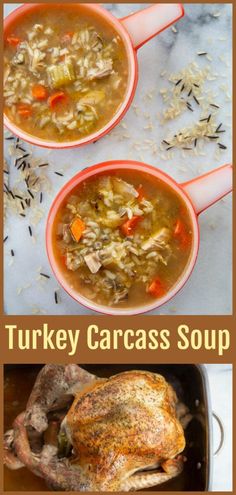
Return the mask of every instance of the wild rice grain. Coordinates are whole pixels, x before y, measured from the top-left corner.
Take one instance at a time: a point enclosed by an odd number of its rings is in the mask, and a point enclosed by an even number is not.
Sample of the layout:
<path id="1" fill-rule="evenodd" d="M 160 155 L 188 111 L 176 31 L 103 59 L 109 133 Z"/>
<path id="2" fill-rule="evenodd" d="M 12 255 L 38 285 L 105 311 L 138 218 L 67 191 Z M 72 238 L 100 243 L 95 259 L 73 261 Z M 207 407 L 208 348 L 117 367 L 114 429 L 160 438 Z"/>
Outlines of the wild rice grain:
<path id="1" fill-rule="evenodd" d="M 56 291 L 55 290 L 54 295 L 55 303 L 58 304 L 58 296 Z"/>
<path id="2" fill-rule="evenodd" d="M 32 199 L 34 199 L 34 196 L 30 189 L 27 189 L 28 192 Z"/>
<path id="3" fill-rule="evenodd" d="M 57 175 L 60 176 L 64 176 L 62 173 L 58 172 L 53 172 Z"/>
<path id="4" fill-rule="evenodd" d="M 194 111 L 190 103 L 188 102 L 186 102 L 186 105 L 189 110 L 193 112 Z"/>
<path id="5" fill-rule="evenodd" d="M 10 193 L 10 189 L 8 187 L 6 183 L 4 183 L 4 186 L 7 192 Z"/>
<path id="6" fill-rule="evenodd" d="M 175 84 L 175 86 L 178 86 L 182 80 L 183 79 L 179 79 Z"/>
<path id="7" fill-rule="evenodd" d="M 198 100 L 194 94 L 193 97 L 193 98 L 198 105 L 200 105 L 200 104 Z"/>
<path id="8" fill-rule="evenodd" d="M 40 196 L 40 203 L 42 203 L 43 197 L 43 193 L 41 191 Z"/>
<path id="9" fill-rule="evenodd" d="M 40 271 L 40 275 L 45 278 L 50 279 L 50 276 L 41 272 Z"/>
<path id="10" fill-rule="evenodd" d="M 15 166 L 17 166 L 18 162 L 20 162 L 20 161 L 25 159 L 26 158 L 30 156 L 30 155 L 31 154 L 27 153 L 25 154 L 20 157 L 16 158 L 15 162 Z"/>
<path id="11" fill-rule="evenodd" d="M 220 123 L 216 129 L 215 133 L 216 131 L 216 133 L 219 132 L 220 129 L 222 125 L 222 123 Z"/>
<path id="12" fill-rule="evenodd" d="M 11 255 L 13 258 L 15 254 L 12 248 L 11 250 Z"/>
<path id="13" fill-rule="evenodd" d="M 18 145 L 16 145 L 16 148 L 24 152 L 25 154 L 26 150 L 24 148 Z"/>
<path id="14" fill-rule="evenodd" d="M 32 186 L 35 186 L 39 179 L 39 178 L 38 176 L 32 184 Z"/>
<path id="15" fill-rule="evenodd" d="M 7 235 L 3 240 L 3 244 L 4 243 L 7 241 L 8 237 Z"/>
<path id="16" fill-rule="evenodd" d="M 28 226 L 29 233 L 32 238 L 32 230 L 31 226 Z"/>

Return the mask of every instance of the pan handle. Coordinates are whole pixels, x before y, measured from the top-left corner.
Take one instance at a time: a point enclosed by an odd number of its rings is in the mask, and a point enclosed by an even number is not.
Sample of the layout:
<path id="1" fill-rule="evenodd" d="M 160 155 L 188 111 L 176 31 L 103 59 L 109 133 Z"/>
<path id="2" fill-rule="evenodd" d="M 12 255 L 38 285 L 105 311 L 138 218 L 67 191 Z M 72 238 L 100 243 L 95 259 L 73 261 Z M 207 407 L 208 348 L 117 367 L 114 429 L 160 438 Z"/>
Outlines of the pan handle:
<path id="1" fill-rule="evenodd" d="M 219 454 L 222 449 L 224 444 L 225 438 L 224 426 L 222 421 L 218 415 L 213 411 L 212 414 L 213 417 L 216 421 L 219 427 L 220 433 L 220 440 L 219 444 L 217 448 L 213 454 L 215 456 Z"/>

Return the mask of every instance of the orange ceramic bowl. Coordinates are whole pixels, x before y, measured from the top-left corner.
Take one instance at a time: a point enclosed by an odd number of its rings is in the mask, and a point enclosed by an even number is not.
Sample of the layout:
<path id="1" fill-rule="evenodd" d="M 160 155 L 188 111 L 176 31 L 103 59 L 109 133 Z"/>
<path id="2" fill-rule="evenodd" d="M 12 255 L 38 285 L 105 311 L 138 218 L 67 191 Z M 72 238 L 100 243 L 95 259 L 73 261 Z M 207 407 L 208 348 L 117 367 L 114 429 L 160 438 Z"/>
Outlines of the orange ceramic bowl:
<path id="1" fill-rule="evenodd" d="M 139 162 L 118 160 L 98 164 L 88 168 L 80 172 L 76 175 L 60 190 L 52 204 L 47 220 L 46 231 L 46 248 L 50 264 L 56 278 L 63 288 L 74 300 L 92 310 L 111 315 L 135 315 L 156 309 L 174 297 L 184 285 L 187 281 L 195 265 L 199 248 L 199 237 L 198 214 L 232 190 L 232 165 L 226 165 L 193 180 L 183 184 L 177 184 L 174 179 L 169 176 L 162 171 L 149 165 Z M 140 171 L 159 179 L 165 183 L 175 191 L 184 201 L 189 213 L 192 223 L 192 229 L 193 237 L 192 250 L 186 267 L 179 279 L 169 292 L 162 297 L 140 307 L 128 308 L 117 308 L 101 305 L 86 298 L 70 286 L 57 262 L 53 248 L 53 227 L 55 218 L 60 207 L 65 198 L 72 192 L 74 188 L 89 178 L 94 177 L 98 174 L 111 172 L 120 170 Z"/>
<path id="2" fill-rule="evenodd" d="M 71 141 L 58 142 L 39 138 L 22 130 L 18 125 L 13 122 L 4 114 L 4 124 L 9 130 L 20 138 L 35 145 L 48 148 L 54 148 L 58 149 L 78 147 L 96 141 L 105 135 L 120 122 L 130 106 L 134 96 L 138 79 L 137 49 L 154 36 L 181 18 L 184 14 L 183 8 L 181 4 L 155 4 L 130 16 L 120 20 L 116 18 L 109 12 L 98 4 L 80 4 L 86 11 L 95 13 L 114 28 L 121 38 L 124 44 L 126 51 L 128 63 L 128 82 L 126 92 L 122 103 L 115 114 L 107 124 L 97 131 L 84 137 Z M 8 15 L 4 21 L 4 40 L 11 31 L 11 28 L 21 21 L 27 13 L 44 9 L 59 9 L 61 4 L 52 4 L 36 3 L 34 4 L 24 4 Z M 75 4 L 63 3 L 63 8 L 80 8 Z"/>

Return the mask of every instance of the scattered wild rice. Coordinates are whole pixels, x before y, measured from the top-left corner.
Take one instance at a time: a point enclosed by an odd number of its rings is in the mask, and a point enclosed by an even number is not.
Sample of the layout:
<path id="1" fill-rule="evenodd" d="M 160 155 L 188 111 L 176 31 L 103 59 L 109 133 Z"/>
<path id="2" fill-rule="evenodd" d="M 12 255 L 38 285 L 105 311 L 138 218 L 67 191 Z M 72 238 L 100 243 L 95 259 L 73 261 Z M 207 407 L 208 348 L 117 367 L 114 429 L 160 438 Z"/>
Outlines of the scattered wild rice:
<path id="1" fill-rule="evenodd" d="M 11 143 L 8 149 L 9 158 L 8 159 L 8 164 L 5 160 L 4 169 L 8 172 L 4 185 L 4 210 L 5 216 L 12 213 L 24 218 L 29 215 L 30 220 L 33 225 L 37 224 L 43 216 L 44 212 L 39 207 L 39 205 L 42 201 L 42 188 L 48 193 L 51 189 L 51 185 L 48 177 L 44 173 L 44 169 L 39 165 L 42 165 L 41 161 L 33 156 L 31 151 L 25 153 L 25 145 L 21 147 L 19 138 L 12 136 L 6 135 L 5 139 Z"/>
<path id="2" fill-rule="evenodd" d="M 209 90 L 204 88 L 206 81 L 214 79 L 208 65 L 201 69 L 195 61 L 177 73 L 169 75 L 168 80 L 172 85 L 171 89 L 167 88 L 163 88 L 159 91 L 167 107 L 162 114 L 162 124 L 174 119 L 187 110 L 193 113 L 196 109 L 197 104 L 198 113 L 201 112 L 200 118 L 187 128 L 181 129 L 173 136 L 168 135 L 162 142 L 159 150 L 169 152 L 172 148 L 193 151 L 195 155 L 203 152 L 198 149 L 200 143 L 210 141 L 217 141 L 221 132 L 225 132 L 225 130 L 221 129 L 222 123 L 218 125 L 216 120 L 219 109 L 219 105 L 213 101 L 212 95 Z M 221 89 L 225 91 L 226 95 L 228 94 L 228 88 L 223 84 Z M 223 145 L 217 144 L 222 151 L 227 148 Z M 199 56 L 207 55 L 207 52 L 198 52 Z M 193 143 L 193 147 L 188 146 Z"/>
<path id="3" fill-rule="evenodd" d="M 42 272 L 40 272 L 40 275 L 45 278 L 50 279 L 50 276 Z"/>

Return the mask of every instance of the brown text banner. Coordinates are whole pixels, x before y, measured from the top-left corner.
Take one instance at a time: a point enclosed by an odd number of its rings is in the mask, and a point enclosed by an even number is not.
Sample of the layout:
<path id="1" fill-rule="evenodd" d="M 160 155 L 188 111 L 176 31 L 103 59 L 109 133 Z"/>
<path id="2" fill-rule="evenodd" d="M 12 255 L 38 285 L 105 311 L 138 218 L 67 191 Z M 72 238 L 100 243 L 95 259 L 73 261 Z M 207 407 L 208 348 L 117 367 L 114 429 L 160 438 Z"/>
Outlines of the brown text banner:
<path id="1" fill-rule="evenodd" d="M 118 363 L 153 362 L 215 362 L 217 358 L 222 362 L 230 362 L 235 339 L 233 327 L 232 317 L 192 317 L 188 316 L 174 317 L 158 316 L 128 317 L 119 317 L 115 319 L 103 316 L 91 315 L 93 316 L 63 317 L 42 316 L 32 317 L 6 317 L 2 318 L 1 362 L 10 363 L 57 362 Z"/>

